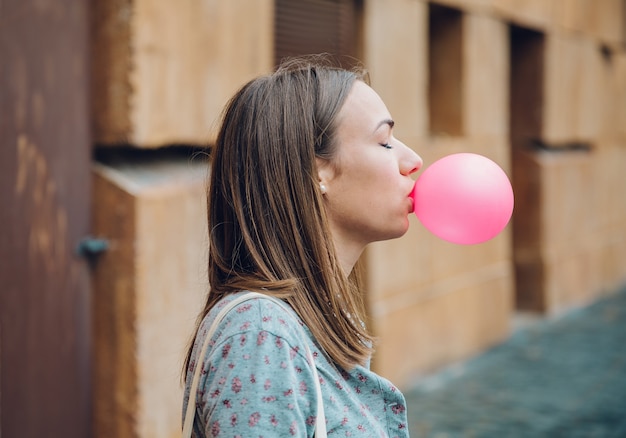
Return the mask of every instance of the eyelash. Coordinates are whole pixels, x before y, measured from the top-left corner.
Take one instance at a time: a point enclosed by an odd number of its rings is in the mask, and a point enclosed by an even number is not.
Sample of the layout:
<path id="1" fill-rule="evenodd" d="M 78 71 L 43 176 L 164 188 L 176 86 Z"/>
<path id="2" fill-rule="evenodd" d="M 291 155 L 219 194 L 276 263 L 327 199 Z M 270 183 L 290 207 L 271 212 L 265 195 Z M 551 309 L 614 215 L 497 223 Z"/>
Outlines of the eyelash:
<path id="1" fill-rule="evenodd" d="M 383 143 L 385 144 L 381 144 L 381 146 L 387 149 L 391 149 L 394 147 L 392 146 L 388 143 Z"/>

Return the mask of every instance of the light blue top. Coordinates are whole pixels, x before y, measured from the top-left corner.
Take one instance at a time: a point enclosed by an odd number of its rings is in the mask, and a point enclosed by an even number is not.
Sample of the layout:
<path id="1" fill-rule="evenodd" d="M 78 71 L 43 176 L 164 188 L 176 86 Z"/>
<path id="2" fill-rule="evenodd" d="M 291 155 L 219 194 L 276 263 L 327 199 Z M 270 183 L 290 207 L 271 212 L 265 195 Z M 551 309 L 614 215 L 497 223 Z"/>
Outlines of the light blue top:
<path id="1" fill-rule="evenodd" d="M 312 437 L 314 432 L 316 409 L 316 395 L 312 371 L 306 357 L 303 341 L 307 342 L 314 357 L 322 391 L 328 436 L 409 437 L 404 395 L 387 380 L 370 371 L 368 367 L 357 366 L 349 372 L 339 369 L 320 349 L 293 310 L 289 309 L 290 316 L 277 304 L 266 298 L 253 298 L 238 305 L 227 314 L 216 330 L 205 357 L 201 359 L 202 375 L 198 387 L 194 434 L 199 437 Z M 229 301 L 240 294 L 235 294 L 222 299 L 201 322 L 191 356 L 183 403 L 183 416 L 186 409 L 193 375 L 206 334 L 217 313 Z M 302 324 L 307 340 L 301 339 L 301 332 L 295 324 Z"/>

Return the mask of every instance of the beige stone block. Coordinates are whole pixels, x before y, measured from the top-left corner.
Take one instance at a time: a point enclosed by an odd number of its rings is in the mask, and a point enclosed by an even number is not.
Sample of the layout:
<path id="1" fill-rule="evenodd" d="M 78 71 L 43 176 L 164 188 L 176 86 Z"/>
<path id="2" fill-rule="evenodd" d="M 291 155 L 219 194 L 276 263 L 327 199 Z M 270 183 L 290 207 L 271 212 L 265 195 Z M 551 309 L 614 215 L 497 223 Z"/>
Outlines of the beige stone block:
<path id="1" fill-rule="evenodd" d="M 572 140 L 571 135 L 575 128 L 574 126 L 576 116 L 572 98 L 577 92 L 576 76 L 579 63 L 579 51 L 574 39 L 555 34 L 546 36 L 544 82 L 543 129 L 542 136 L 544 140 L 550 143 L 560 143 Z"/>
<path id="2" fill-rule="evenodd" d="M 182 400 L 181 372 L 187 345 L 191 338 L 196 318 L 202 307 L 207 289 L 206 264 L 207 249 L 205 199 L 206 164 L 185 159 L 104 165 L 98 163 L 94 168 L 94 234 L 110 241 L 110 249 L 98 259 L 94 273 L 94 437 L 174 437 L 180 435 Z"/>
<path id="3" fill-rule="evenodd" d="M 427 85 L 426 81 L 427 69 L 427 8 L 424 3 L 413 0 L 395 0 L 392 8 L 385 0 L 369 0 L 365 2 L 364 17 L 364 62 L 370 72 L 371 85 L 384 100 L 396 123 L 394 133 L 400 138 L 424 138 L 427 133 Z"/>
<path id="4" fill-rule="evenodd" d="M 614 116 L 612 99 L 615 99 L 612 88 L 616 87 L 612 62 L 607 60 L 600 47 L 594 40 L 580 36 L 554 33 L 547 36 L 546 53 L 546 67 L 544 79 L 544 107 L 543 140 L 555 147 L 566 146 L 573 142 L 593 143 L 597 139 L 604 136 L 610 136 L 614 126 L 610 123 Z"/>
<path id="5" fill-rule="evenodd" d="M 585 305 L 619 286 L 626 275 L 626 266 L 623 262 L 625 224 L 624 213 L 626 202 L 623 192 L 626 182 L 625 177 L 626 153 L 624 148 L 608 144 L 592 152 L 540 151 L 533 153 L 517 152 L 514 164 L 525 179 L 516 193 L 516 210 L 514 214 L 514 246 L 518 307 L 554 314 Z"/>
<path id="6" fill-rule="evenodd" d="M 626 51 L 616 52 L 613 59 L 613 66 L 614 88 L 610 91 L 614 99 L 614 109 L 616 121 L 614 125 L 616 138 L 617 136 L 623 144 L 626 144 Z"/>
<path id="7" fill-rule="evenodd" d="M 626 269 L 623 262 L 626 253 L 625 226 L 610 232 L 598 233 L 593 240 L 589 248 L 590 260 L 593 271 L 596 275 L 592 283 L 594 287 L 593 292 L 594 298 L 598 298 L 611 293 L 626 285 Z"/>
<path id="8" fill-rule="evenodd" d="M 539 197 L 541 211 L 539 235 L 541 239 L 541 245 L 549 250 L 553 248 L 567 248 L 580 242 L 585 238 L 585 234 L 591 232 L 593 225 L 593 217 L 601 212 L 589 212 L 589 205 L 594 193 L 594 185 L 592 167 L 593 162 L 592 155 L 587 152 L 565 152 L 543 152 L 536 155 L 541 176 L 541 187 Z"/>
<path id="9" fill-rule="evenodd" d="M 371 306 L 378 308 L 385 305 L 381 301 L 405 294 L 407 290 L 411 290 L 420 285 L 427 283 L 432 275 L 430 267 L 431 255 L 430 249 L 433 244 L 433 240 L 426 229 L 420 224 L 416 216 L 412 214 L 410 218 L 410 228 L 406 235 L 399 239 L 370 244 L 366 250 L 365 259 L 367 268 L 366 279 L 368 294 L 368 300 Z"/>
<path id="10" fill-rule="evenodd" d="M 472 148 L 472 141 L 466 137 L 456 136 L 431 136 L 422 153 L 422 157 L 424 161 L 424 170 L 429 165 L 433 163 L 437 160 L 445 156 L 456 153 L 466 152 Z"/>
<path id="11" fill-rule="evenodd" d="M 507 263 L 511 260 L 510 241 L 510 229 L 506 228 L 497 236 L 486 242 L 474 245 L 461 245 L 453 244 L 431 236 L 435 241 L 433 244 L 431 255 L 432 281 L 442 281 L 458 275 L 462 275 L 480 270 L 487 266 L 498 265 L 502 263 Z"/>
<path id="12" fill-rule="evenodd" d="M 595 194 L 598 200 L 590 206 L 597 211 L 596 241 L 599 254 L 602 277 L 601 288 L 609 292 L 614 291 L 619 287 L 626 284 L 626 227 L 626 197 L 623 192 L 626 185 L 626 147 L 622 144 L 612 144 L 604 147 L 598 154 L 599 158 L 596 162 L 595 175 L 599 183 Z"/>
<path id="13" fill-rule="evenodd" d="M 429 166 L 439 159 L 448 155 L 468 152 L 483 155 L 497 163 L 508 175 L 510 173 L 511 165 L 511 151 L 510 142 L 508 138 L 488 136 L 460 137 L 435 136 L 428 139 L 427 144 L 421 144 L 417 149 L 424 161 L 423 171 Z"/>
<path id="14" fill-rule="evenodd" d="M 557 28 L 571 32 L 589 33 L 588 20 L 592 4 L 597 4 L 599 1 L 589 0 L 554 0 L 554 23 Z"/>
<path id="15" fill-rule="evenodd" d="M 621 226 L 606 234 L 597 254 L 602 283 L 602 290 L 608 293 L 614 292 L 626 284 L 626 267 L 624 261 L 626 258 L 626 220 Z"/>
<path id="16" fill-rule="evenodd" d="M 584 306 L 602 293 L 602 273 L 597 254 L 593 248 L 577 247 L 572 246 L 568 251 L 557 252 L 551 251 L 543 255 L 536 255 L 535 259 L 516 260 L 516 301 L 518 309 L 554 315 L 563 313 L 573 308 Z"/>
<path id="17" fill-rule="evenodd" d="M 602 287 L 597 270 L 600 266 L 593 262 L 593 251 L 586 246 L 561 252 L 545 259 L 544 264 L 544 285 L 546 297 L 546 311 L 550 314 L 556 314 L 563 313 L 573 308 L 585 306 L 601 295 Z"/>
<path id="18" fill-rule="evenodd" d="M 464 71 L 463 85 L 465 94 L 463 111 L 464 117 L 465 134 L 470 137 L 505 139 L 508 134 L 509 116 L 508 94 L 509 80 L 509 43 L 508 28 L 505 23 L 490 17 L 470 14 L 464 19 Z"/>
<path id="19" fill-rule="evenodd" d="M 593 195 L 590 200 L 588 213 L 592 218 L 594 231 L 602 233 L 611 231 L 626 221 L 626 196 L 624 192 L 626 185 L 626 149 L 614 143 L 606 143 L 597 148 L 593 155 L 592 172 Z"/>
<path id="20" fill-rule="evenodd" d="M 128 144 L 144 148 L 173 144 L 203 145 L 212 139 L 222 109 L 232 94 L 245 82 L 253 77 L 271 70 L 273 62 L 273 2 L 269 0 L 250 1 L 244 0 L 201 0 L 189 2 L 172 2 L 165 0 L 97 0 L 93 9 L 94 36 L 93 41 L 93 77 L 94 133 L 96 142 L 103 144 Z"/>
<path id="21" fill-rule="evenodd" d="M 585 151 L 546 151 L 540 150 L 525 154 L 526 160 L 520 163 L 527 178 L 527 185 L 532 186 L 533 192 L 524 199 L 520 197 L 516 207 L 522 210 L 524 201 L 539 210 L 538 223 L 535 224 L 537 236 L 541 236 L 541 245 L 552 246 L 580 238 L 581 233 L 592 228 L 591 218 L 597 213 L 589 212 L 589 202 L 596 187 L 593 178 L 593 154 Z M 520 222 L 525 219 L 521 215 Z"/>
<path id="22" fill-rule="evenodd" d="M 624 23 L 624 5 L 622 0 L 558 0 L 554 2 L 554 20 L 555 24 L 559 29 L 571 32 L 578 32 L 592 38 L 598 42 L 610 45 L 618 45 L 623 44 L 624 34 L 623 35 Z"/>
<path id="23" fill-rule="evenodd" d="M 574 138 L 583 141 L 592 142 L 603 134 L 604 121 L 610 118 L 608 105 L 610 77 L 609 64 L 602 53 L 599 45 L 593 39 L 584 39 L 580 42 L 581 57 L 579 67 L 578 92 L 572 99 L 572 103 L 576 108 L 576 116 L 574 128 Z"/>
<path id="24" fill-rule="evenodd" d="M 596 146 L 600 148 L 606 143 L 612 143 L 621 136 L 626 139 L 620 132 L 623 128 L 620 124 L 623 119 L 620 112 L 620 106 L 624 106 L 626 102 L 626 93 L 620 96 L 621 82 L 626 75 L 626 70 L 620 71 L 620 58 L 621 52 L 613 51 L 603 54 L 599 46 L 595 46 L 597 47 L 595 63 L 595 88 L 597 95 L 591 100 L 596 102 L 597 110 L 597 114 L 591 116 L 598 126 L 598 131 L 596 139 Z"/>
<path id="25" fill-rule="evenodd" d="M 626 35 L 626 3 L 622 0 L 605 0 L 597 1 L 590 2 L 594 5 L 590 8 L 593 36 L 603 43 L 615 47 L 623 47 Z"/>
<path id="26" fill-rule="evenodd" d="M 611 183 L 612 199 L 614 200 L 616 224 L 622 225 L 626 224 L 626 196 L 624 196 L 624 188 L 626 185 L 626 173 L 625 169 L 626 165 L 626 141 L 620 143 L 613 151 L 615 155 L 615 166 L 614 171 L 616 175 L 615 179 Z"/>
<path id="27" fill-rule="evenodd" d="M 468 276 L 462 284 L 448 285 L 437 283 L 425 287 L 429 292 L 420 299 L 396 308 L 384 315 L 377 317 L 374 322 L 375 333 L 379 338 L 373 364 L 373 368 L 400 386 L 406 386 L 419 376 L 435 370 L 440 367 L 470 357 L 503 340 L 508 336 L 512 305 L 512 271 L 504 269 L 499 272 L 486 276 L 482 273 L 472 276 Z"/>
<path id="28" fill-rule="evenodd" d="M 491 0 L 492 9 L 497 16 L 521 26 L 545 31 L 552 26 L 555 2 L 562 0 Z"/>
<path id="29" fill-rule="evenodd" d="M 484 137 L 478 136 L 472 138 L 467 151 L 485 156 L 495 162 L 506 174 L 510 181 L 512 177 L 512 148 L 510 139 L 506 137 Z"/>

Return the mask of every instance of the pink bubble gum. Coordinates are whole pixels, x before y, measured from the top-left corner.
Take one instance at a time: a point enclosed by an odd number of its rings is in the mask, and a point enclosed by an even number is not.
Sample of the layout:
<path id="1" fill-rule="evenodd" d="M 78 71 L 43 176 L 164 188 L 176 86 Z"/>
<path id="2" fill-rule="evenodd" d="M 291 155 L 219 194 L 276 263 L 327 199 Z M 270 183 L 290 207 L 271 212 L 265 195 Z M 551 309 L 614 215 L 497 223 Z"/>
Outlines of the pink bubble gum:
<path id="1" fill-rule="evenodd" d="M 496 236 L 506 227 L 511 217 L 514 204 L 514 197 L 511 184 L 506 174 L 495 162 L 481 155 L 470 153 L 458 153 L 443 157 L 425 169 L 416 182 L 412 195 L 414 202 L 414 212 L 422 224 L 432 233 L 442 239 L 453 243 L 467 245 L 485 242 Z"/>

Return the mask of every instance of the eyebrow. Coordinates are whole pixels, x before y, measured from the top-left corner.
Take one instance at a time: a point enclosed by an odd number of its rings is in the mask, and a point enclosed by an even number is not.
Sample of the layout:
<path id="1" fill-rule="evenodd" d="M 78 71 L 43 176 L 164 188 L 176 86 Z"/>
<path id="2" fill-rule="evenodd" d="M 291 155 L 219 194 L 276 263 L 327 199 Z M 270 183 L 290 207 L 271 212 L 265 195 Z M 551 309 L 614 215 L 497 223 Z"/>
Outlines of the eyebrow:
<path id="1" fill-rule="evenodd" d="M 379 122 L 374 130 L 375 133 L 381 126 L 382 126 L 386 124 L 387 125 L 391 128 L 393 128 L 395 124 L 395 122 L 391 119 L 385 119 Z"/>

